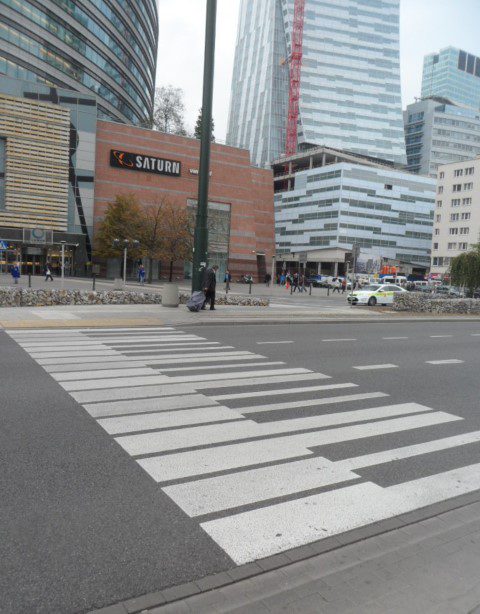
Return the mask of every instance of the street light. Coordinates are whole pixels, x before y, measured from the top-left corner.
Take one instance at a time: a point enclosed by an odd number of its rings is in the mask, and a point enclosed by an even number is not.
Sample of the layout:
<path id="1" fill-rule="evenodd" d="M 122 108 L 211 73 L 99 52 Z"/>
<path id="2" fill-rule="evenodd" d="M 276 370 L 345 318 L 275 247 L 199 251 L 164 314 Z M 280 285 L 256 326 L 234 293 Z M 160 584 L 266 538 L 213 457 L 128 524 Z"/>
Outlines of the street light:
<path id="1" fill-rule="evenodd" d="M 137 240 L 131 240 L 125 239 L 121 242 L 118 238 L 113 240 L 114 247 L 118 247 L 123 246 L 123 282 L 124 288 L 126 285 L 127 257 L 128 248 L 130 245 L 134 248 L 138 246 L 140 242 Z"/>
<path id="2" fill-rule="evenodd" d="M 61 245 L 61 287 L 63 290 L 64 286 L 64 281 L 65 261 L 65 246 L 66 242 L 67 241 L 64 240 L 60 241 Z"/>

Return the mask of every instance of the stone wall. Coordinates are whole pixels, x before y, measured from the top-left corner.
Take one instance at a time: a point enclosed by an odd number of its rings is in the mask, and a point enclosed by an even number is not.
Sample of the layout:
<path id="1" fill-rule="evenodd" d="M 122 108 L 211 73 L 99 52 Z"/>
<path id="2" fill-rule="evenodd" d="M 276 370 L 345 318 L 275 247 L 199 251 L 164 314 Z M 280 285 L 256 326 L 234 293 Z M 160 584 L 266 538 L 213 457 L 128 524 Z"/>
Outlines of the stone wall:
<path id="1" fill-rule="evenodd" d="M 126 291 L 84 291 L 76 290 L 13 288 L 6 287 L 0 289 L 0 307 L 30 307 L 60 305 L 113 305 L 150 304 L 161 304 L 161 294 L 152 292 Z M 269 299 L 229 294 L 227 295 L 217 295 L 217 304 L 224 305 L 257 306 L 269 306 Z M 190 294 L 180 292 L 180 303 L 184 304 L 190 299 Z"/>
<path id="2" fill-rule="evenodd" d="M 467 299 L 441 298 L 416 292 L 409 293 L 400 293 L 395 296 L 393 306 L 393 310 L 399 312 L 404 311 L 422 313 L 449 314 L 480 314 L 480 299 Z"/>

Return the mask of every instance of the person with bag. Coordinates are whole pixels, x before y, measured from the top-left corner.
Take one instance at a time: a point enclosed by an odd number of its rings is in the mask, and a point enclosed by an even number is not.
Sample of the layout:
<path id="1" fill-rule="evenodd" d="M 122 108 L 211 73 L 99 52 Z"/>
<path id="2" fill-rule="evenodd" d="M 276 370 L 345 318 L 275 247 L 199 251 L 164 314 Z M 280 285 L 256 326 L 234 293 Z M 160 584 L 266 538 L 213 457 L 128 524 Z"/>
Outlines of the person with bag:
<path id="1" fill-rule="evenodd" d="M 14 281 L 14 284 L 18 284 L 18 281 L 20 277 L 20 268 L 17 262 L 11 268 L 11 274 Z"/>
<path id="2" fill-rule="evenodd" d="M 48 262 L 45 266 L 44 271 L 45 277 L 45 281 L 48 281 L 49 278 L 53 283 L 53 278 L 49 263 Z"/>
<path id="3" fill-rule="evenodd" d="M 216 280 L 216 273 L 218 269 L 218 265 L 214 265 L 205 271 L 204 283 L 205 303 L 202 308 L 203 310 L 206 309 L 206 303 L 209 302 L 210 304 L 210 310 L 215 310 L 215 302 Z"/>

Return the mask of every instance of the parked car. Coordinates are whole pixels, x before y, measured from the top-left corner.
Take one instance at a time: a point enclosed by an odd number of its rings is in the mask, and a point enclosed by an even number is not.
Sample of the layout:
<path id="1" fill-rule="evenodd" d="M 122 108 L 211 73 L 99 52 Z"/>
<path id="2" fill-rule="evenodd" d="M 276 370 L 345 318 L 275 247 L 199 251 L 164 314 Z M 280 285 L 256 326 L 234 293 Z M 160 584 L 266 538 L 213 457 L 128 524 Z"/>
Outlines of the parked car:
<path id="1" fill-rule="evenodd" d="M 370 306 L 374 306 L 378 303 L 383 305 L 392 304 L 395 294 L 407 292 L 405 289 L 399 286 L 391 284 L 372 284 L 355 291 L 348 295 L 347 300 L 350 304 L 354 305 L 361 304 Z"/>
<path id="2" fill-rule="evenodd" d="M 325 278 L 325 276 L 319 275 L 312 275 L 306 278 L 306 283 L 307 285 L 311 285 L 314 287 L 322 287 L 324 283 L 323 281 Z"/>
<path id="3" fill-rule="evenodd" d="M 435 290 L 436 295 L 446 296 L 452 298 L 465 298 L 465 292 L 460 288 L 452 286 L 441 285 L 436 287 Z"/>

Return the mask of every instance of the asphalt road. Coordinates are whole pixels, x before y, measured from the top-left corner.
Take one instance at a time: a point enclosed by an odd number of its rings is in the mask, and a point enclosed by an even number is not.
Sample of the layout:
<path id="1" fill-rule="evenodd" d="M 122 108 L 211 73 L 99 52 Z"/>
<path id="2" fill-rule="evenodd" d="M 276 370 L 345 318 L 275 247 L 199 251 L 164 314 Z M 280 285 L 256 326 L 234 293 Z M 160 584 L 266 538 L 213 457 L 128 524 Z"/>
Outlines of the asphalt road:
<path id="1" fill-rule="evenodd" d="M 188 581 L 384 518 L 480 488 L 480 414 L 479 410 L 480 322 L 427 322 L 377 323 L 185 328 L 182 332 L 146 329 L 75 332 L 64 331 L 0 333 L 2 377 L 0 448 L 2 456 L 0 519 L 3 552 L 0 561 L 0 611 L 5 614 L 38 612 L 67 614 L 84 611 Z"/>

